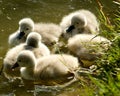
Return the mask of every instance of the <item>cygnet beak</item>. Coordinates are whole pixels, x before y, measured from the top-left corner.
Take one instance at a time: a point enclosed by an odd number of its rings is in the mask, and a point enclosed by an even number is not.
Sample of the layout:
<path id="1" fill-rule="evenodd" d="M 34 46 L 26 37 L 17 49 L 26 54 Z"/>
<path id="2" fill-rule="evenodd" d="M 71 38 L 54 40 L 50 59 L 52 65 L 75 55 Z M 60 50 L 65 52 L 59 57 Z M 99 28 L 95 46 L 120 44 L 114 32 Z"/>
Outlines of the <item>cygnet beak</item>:
<path id="1" fill-rule="evenodd" d="M 66 31 L 67 33 L 71 32 L 74 28 L 75 29 L 74 25 L 71 25 L 71 27 L 70 25 Z"/>
<path id="2" fill-rule="evenodd" d="M 15 68 L 19 67 L 19 64 L 16 62 L 12 67 L 11 65 L 11 69 L 15 69 Z"/>
<path id="3" fill-rule="evenodd" d="M 26 34 L 24 32 L 20 32 L 17 38 L 20 39 Z"/>

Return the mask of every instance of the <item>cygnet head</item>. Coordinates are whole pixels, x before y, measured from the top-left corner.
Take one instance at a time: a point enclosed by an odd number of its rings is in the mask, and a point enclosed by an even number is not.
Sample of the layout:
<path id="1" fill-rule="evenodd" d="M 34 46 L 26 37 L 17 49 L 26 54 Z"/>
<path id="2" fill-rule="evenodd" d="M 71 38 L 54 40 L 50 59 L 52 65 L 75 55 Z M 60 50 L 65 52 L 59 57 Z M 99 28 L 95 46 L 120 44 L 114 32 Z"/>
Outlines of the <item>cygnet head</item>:
<path id="1" fill-rule="evenodd" d="M 18 38 L 20 39 L 25 36 L 26 36 L 31 32 L 34 30 L 34 23 L 32 19 L 28 18 L 24 18 L 20 20 L 19 23 L 19 30 L 20 32 Z"/>
<path id="2" fill-rule="evenodd" d="M 86 16 L 85 16 L 82 14 L 78 14 L 74 15 L 71 19 L 71 24 L 66 31 L 67 32 L 72 32 L 73 29 L 77 29 L 86 27 L 87 25 L 87 21 Z"/>
<path id="3" fill-rule="evenodd" d="M 34 67 L 34 65 L 36 62 L 35 56 L 34 55 L 31 51 L 25 50 L 23 51 L 22 51 L 18 54 L 17 61 L 11 68 L 12 69 L 14 69 L 20 66 L 21 67 Z"/>
<path id="4" fill-rule="evenodd" d="M 42 38 L 40 34 L 35 32 L 32 32 L 27 36 L 26 43 L 28 46 L 37 47 L 39 46 L 39 42 L 40 43 Z"/>

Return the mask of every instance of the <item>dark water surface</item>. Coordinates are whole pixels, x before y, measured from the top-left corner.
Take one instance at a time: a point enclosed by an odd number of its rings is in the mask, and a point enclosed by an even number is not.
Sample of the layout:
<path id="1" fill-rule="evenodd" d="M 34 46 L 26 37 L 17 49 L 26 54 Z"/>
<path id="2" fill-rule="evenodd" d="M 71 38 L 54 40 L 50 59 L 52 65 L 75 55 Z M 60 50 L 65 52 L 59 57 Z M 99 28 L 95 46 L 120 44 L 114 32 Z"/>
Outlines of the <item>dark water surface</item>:
<path id="1" fill-rule="evenodd" d="M 16 31 L 18 27 L 18 24 L 19 20 L 25 17 L 29 17 L 33 19 L 36 22 L 51 22 L 59 24 L 59 21 L 60 23 L 62 17 L 73 11 L 80 9 L 87 9 L 91 11 L 98 17 L 98 13 L 97 11 L 99 8 L 99 6 L 97 2 L 98 0 L 0 0 L 0 66 L 2 65 L 3 59 L 9 47 L 8 44 L 8 36 L 12 33 Z M 80 89 L 80 84 L 78 83 L 71 86 L 70 87 L 70 88 L 63 89 L 62 91 L 56 88 L 48 88 L 40 86 L 29 87 L 30 88 L 31 87 L 32 91 L 30 91 L 24 86 L 22 84 L 21 86 L 19 81 L 13 82 L 8 82 L 8 81 L 3 75 L 1 76 L 0 77 L 0 96 L 42 96 L 82 96 L 80 95 L 81 93 L 85 95 L 81 95 L 84 96 L 86 96 L 86 94 L 83 89 Z M 112 0 L 100 0 L 102 4 L 103 4 L 103 9 L 106 14 L 112 18 L 115 11 L 118 10 L 119 5 L 115 4 Z M 34 90 L 35 88 L 36 90 L 36 91 Z M 119 0 L 118 1 L 116 0 L 118 2 Z"/>

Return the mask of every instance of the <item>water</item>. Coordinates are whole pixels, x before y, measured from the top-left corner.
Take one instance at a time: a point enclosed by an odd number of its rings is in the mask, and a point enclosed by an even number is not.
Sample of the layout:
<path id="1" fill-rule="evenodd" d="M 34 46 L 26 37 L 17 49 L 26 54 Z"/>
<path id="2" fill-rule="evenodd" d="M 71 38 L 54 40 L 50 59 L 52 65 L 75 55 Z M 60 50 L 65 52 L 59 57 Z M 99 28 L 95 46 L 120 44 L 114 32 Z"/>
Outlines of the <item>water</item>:
<path id="1" fill-rule="evenodd" d="M 59 24 L 59 21 L 60 23 L 62 17 L 73 11 L 80 9 L 87 9 L 91 11 L 98 17 L 98 14 L 97 9 L 99 9 L 99 6 L 97 2 L 98 0 L 0 0 L 0 66 L 2 65 L 3 59 L 6 53 L 9 48 L 8 43 L 8 36 L 12 33 L 16 31 L 18 27 L 18 23 L 21 18 L 28 17 L 32 18 L 35 22 L 51 22 Z M 34 96 L 58 96 L 78 96 L 82 93 L 81 92 L 86 96 L 83 89 L 79 86 L 82 85 L 78 83 L 73 85 L 68 88 L 61 90 L 55 90 L 57 89 L 56 87 L 54 91 L 54 88 L 45 88 L 41 87 L 37 92 L 34 90 L 37 86 L 31 87 L 30 85 L 32 91 L 30 91 L 23 85 L 21 85 L 20 81 L 14 82 L 8 82 L 8 81 L 3 75 L 1 76 L 0 77 L 0 96 Z M 114 12 L 115 14 L 115 10 L 118 10 L 119 5 L 115 4 L 112 0 L 100 0 L 102 2 L 103 6 L 103 10 L 112 20 L 113 14 Z"/>

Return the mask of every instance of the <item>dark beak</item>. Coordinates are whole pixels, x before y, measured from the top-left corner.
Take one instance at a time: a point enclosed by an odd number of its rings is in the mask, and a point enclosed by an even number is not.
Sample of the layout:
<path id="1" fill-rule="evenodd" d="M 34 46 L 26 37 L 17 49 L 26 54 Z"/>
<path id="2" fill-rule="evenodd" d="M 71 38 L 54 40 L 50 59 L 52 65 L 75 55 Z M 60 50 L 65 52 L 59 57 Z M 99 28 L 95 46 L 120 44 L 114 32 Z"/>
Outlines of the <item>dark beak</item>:
<path id="1" fill-rule="evenodd" d="M 72 31 L 74 29 L 75 29 L 74 25 L 73 25 L 69 26 L 69 28 L 65 31 L 68 33 Z"/>
<path id="2" fill-rule="evenodd" d="M 11 69 L 15 69 L 15 68 L 19 67 L 19 64 L 16 62 L 12 67 L 11 65 Z"/>
<path id="3" fill-rule="evenodd" d="M 20 39 L 26 34 L 24 32 L 20 32 L 17 38 Z"/>

